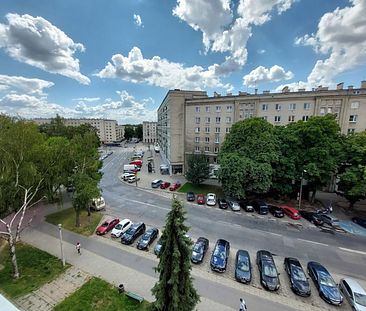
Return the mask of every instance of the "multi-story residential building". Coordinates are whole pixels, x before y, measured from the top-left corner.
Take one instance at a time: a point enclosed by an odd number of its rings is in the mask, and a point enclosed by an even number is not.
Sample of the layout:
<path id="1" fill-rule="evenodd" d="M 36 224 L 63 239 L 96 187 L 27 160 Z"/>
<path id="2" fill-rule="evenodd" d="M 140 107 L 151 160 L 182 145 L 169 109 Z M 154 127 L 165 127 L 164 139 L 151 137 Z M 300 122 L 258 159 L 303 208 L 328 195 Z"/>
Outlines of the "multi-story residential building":
<path id="1" fill-rule="evenodd" d="M 82 119 L 62 119 L 66 127 L 67 126 L 78 126 L 84 124 L 89 124 L 96 128 L 99 138 L 102 143 L 109 143 L 116 142 L 121 140 L 117 122 L 116 120 L 102 119 L 86 119 L 80 118 Z M 30 120 L 39 125 L 50 123 L 52 119 L 48 118 L 42 119 L 44 118 L 38 118 Z"/>
<path id="2" fill-rule="evenodd" d="M 223 97 L 216 93 L 213 97 L 208 97 L 206 92 L 199 92 L 175 90 L 168 92 L 158 110 L 158 142 L 161 147 L 161 151 L 166 157 L 172 168 L 172 173 L 183 172 L 187 156 L 194 153 L 202 153 L 208 156 L 210 163 L 217 163 L 217 156 L 226 134 L 230 132 L 231 126 L 238 121 L 253 117 L 261 117 L 274 125 L 284 125 L 301 120 L 306 121 L 312 116 L 320 116 L 330 113 L 335 115 L 343 134 L 362 131 L 366 129 L 366 81 L 361 81 L 361 87 L 356 89 L 351 86 L 344 90 L 343 83 L 338 84 L 336 90 L 330 90 L 326 87 L 319 87 L 310 91 L 303 89 L 291 93 L 286 86 L 281 93 L 271 93 L 265 90 L 262 94 L 241 92 L 237 95 L 229 94 Z"/>
<path id="3" fill-rule="evenodd" d="M 157 141 L 157 122 L 153 122 L 145 121 L 143 123 L 143 143 L 149 144 L 151 143 L 155 144 Z"/>
<path id="4" fill-rule="evenodd" d="M 116 128 L 116 133 L 117 131 L 116 138 L 117 136 L 117 141 L 121 141 L 124 140 L 125 128 L 125 126 L 123 125 L 117 125 Z"/>

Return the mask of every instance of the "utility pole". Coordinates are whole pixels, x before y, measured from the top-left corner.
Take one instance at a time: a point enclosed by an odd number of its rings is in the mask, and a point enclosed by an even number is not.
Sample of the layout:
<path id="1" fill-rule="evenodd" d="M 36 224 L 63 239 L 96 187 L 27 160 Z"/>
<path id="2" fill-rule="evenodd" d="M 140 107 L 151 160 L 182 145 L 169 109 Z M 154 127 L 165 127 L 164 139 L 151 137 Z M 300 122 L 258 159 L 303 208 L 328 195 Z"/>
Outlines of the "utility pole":
<path id="1" fill-rule="evenodd" d="M 306 170 L 303 170 L 301 175 L 300 188 L 299 201 L 299 205 L 298 207 L 300 211 L 301 208 L 302 192 L 303 182 L 303 174 L 307 172 Z"/>
<path id="2" fill-rule="evenodd" d="M 61 253 L 61 257 L 63 266 L 65 266 L 65 260 L 63 248 L 62 232 L 62 224 L 58 224 L 59 232 L 60 243 Z"/>

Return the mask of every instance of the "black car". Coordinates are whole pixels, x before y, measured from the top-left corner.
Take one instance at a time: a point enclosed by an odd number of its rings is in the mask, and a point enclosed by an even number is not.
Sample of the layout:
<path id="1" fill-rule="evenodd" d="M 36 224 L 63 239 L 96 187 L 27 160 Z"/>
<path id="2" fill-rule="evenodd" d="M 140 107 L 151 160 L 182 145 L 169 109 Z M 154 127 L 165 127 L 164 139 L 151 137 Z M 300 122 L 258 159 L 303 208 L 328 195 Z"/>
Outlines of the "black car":
<path id="1" fill-rule="evenodd" d="M 150 244 L 158 237 L 159 231 L 157 228 L 150 228 L 144 233 L 138 242 L 137 247 L 138 249 L 143 250 L 147 250 Z"/>
<path id="2" fill-rule="evenodd" d="M 240 200 L 239 203 L 240 207 L 247 212 L 252 212 L 254 211 L 254 207 L 252 206 L 251 202 L 250 202 L 247 200 Z"/>
<path id="3" fill-rule="evenodd" d="M 320 226 L 324 223 L 319 214 L 313 212 L 301 211 L 299 212 L 302 217 L 315 225 Z"/>
<path id="4" fill-rule="evenodd" d="M 354 217 L 353 216 L 352 221 L 355 223 L 365 228 L 366 228 L 366 219 L 365 219 L 358 217 Z"/>
<path id="5" fill-rule="evenodd" d="M 235 277 L 237 281 L 244 283 L 249 283 L 251 280 L 251 263 L 249 253 L 245 250 L 238 250 L 236 255 L 235 268 Z"/>
<path id="6" fill-rule="evenodd" d="M 210 265 L 212 270 L 216 271 L 221 273 L 226 271 L 230 248 L 230 244 L 228 241 L 221 239 L 217 240 L 217 241 L 211 257 Z"/>
<path id="7" fill-rule="evenodd" d="M 219 208 L 223 209 L 227 209 L 228 207 L 228 203 L 225 199 L 219 198 L 218 200 L 218 204 Z"/>
<path id="8" fill-rule="evenodd" d="M 300 263 L 296 258 L 286 257 L 284 260 L 284 264 L 285 270 L 289 276 L 291 287 L 294 293 L 300 296 L 306 297 L 310 296 L 311 292 L 309 283 L 304 271 Z"/>
<path id="9" fill-rule="evenodd" d="M 189 201 L 195 201 L 195 194 L 192 192 L 187 192 L 186 197 L 188 202 Z"/>
<path id="10" fill-rule="evenodd" d="M 325 267 L 318 263 L 313 261 L 308 263 L 307 267 L 309 276 L 311 277 L 315 284 L 319 292 L 320 297 L 327 302 L 334 305 L 339 305 L 343 302 L 343 298 L 337 285 L 330 274 Z"/>
<path id="11" fill-rule="evenodd" d="M 278 276 L 279 274 L 276 267 L 274 260 L 271 253 L 268 251 L 262 250 L 257 251 L 257 256 L 256 260 L 260 274 L 260 278 L 262 286 L 267 289 L 271 291 L 274 291 L 279 289 L 280 285 L 280 281 Z"/>
<path id="12" fill-rule="evenodd" d="M 274 205 L 268 205 L 269 211 L 272 215 L 278 218 L 280 218 L 284 217 L 284 214 L 283 210 L 279 207 Z"/>
<path id="13" fill-rule="evenodd" d="M 121 239 L 121 243 L 124 244 L 132 244 L 135 240 L 135 239 L 141 235 L 145 232 L 146 227 L 144 223 L 141 222 L 139 223 L 132 224 L 130 228 L 122 235 Z"/>
<path id="14" fill-rule="evenodd" d="M 197 263 L 201 263 L 208 249 L 209 244 L 209 240 L 208 239 L 203 237 L 199 237 L 193 247 L 191 258 L 192 263 L 199 264 Z"/>
<path id="15" fill-rule="evenodd" d="M 263 215 L 268 214 L 268 205 L 263 201 L 257 200 L 253 200 L 251 203 L 252 207 L 253 205 L 254 210 L 256 210 L 258 214 L 259 214 Z"/>

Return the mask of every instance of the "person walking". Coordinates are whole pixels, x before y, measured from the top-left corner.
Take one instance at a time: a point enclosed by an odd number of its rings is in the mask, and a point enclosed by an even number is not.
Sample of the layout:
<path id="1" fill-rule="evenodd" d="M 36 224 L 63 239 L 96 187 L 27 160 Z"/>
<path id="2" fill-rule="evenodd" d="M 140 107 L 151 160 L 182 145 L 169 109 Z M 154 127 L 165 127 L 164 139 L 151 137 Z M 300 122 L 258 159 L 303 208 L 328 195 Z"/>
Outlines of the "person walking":
<path id="1" fill-rule="evenodd" d="M 81 246 L 80 242 L 77 242 L 76 247 L 76 249 L 79 255 L 81 255 Z"/>
<path id="2" fill-rule="evenodd" d="M 247 309 L 247 307 L 244 300 L 241 298 L 240 297 L 240 302 L 239 311 L 246 311 Z"/>

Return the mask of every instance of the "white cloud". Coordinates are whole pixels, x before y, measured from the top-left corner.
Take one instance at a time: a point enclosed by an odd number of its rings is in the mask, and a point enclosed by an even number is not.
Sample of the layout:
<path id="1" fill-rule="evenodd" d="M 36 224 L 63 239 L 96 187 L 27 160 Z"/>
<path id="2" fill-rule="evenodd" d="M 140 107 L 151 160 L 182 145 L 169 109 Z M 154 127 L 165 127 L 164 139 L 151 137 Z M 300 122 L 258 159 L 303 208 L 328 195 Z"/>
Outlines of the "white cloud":
<path id="1" fill-rule="evenodd" d="M 326 85 L 330 85 L 334 84 L 334 78 L 338 75 L 354 68 L 360 65 L 366 64 L 366 0 L 350 0 L 351 5 L 342 9 L 338 8 L 331 12 L 324 14 L 320 20 L 317 32 L 311 35 L 307 34 L 295 40 L 295 44 L 312 46 L 317 53 L 327 55 L 327 58 L 323 60 L 318 60 L 308 77 L 307 82 L 309 86 Z"/>
<path id="2" fill-rule="evenodd" d="M 158 56 L 148 59 L 144 58 L 141 51 L 138 47 L 133 47 L 126 57 L 121 54 L 113 55 L 111 61 L 96 75 L 101 78 L 117 78 L 134 83 L 145 83 L 152 85 L 170 89 L 178 88 L 183 89 L 202 89 L 215 87 L 230 88 L 230 85 L 224 85 L 216 75 L 215 71 L 215 67 L 211 66 L 206 71 L 202 66 L 184 67 L 183 64 L 171 62 Z"/>
<path id="3" fill-rule="evenodd" d="M 42 95 L 45 88 L 50 88 L 55 84 L 52 82 L 35 78 L 28 78 L 20 76 L 15 76 L 1 75 L 0 73 L 0 91 L 17 92 L 23 93 L 24 92 L 28 94 L 35 94 Z"/>
<path id="4" fill-rule="evenodd" d="M 76 101 L 89 102 L 93 102 L 101 100 L 100 99 L 100 97 L 83 97 L 81 98 L 76 98 L 71 100 Z"/>
<path id="5" fill-rule="evenodd" d="M 255 86 L 260 83 L 277 82 L 284 80 L 288 80 L 293 78 L 294 74 L 290 71 L 286 71 L 281 67 L 277 65 L 275 65 L 270 68 L 266 68 L 262 66 L 260 66 L 253 70 L 248 74 L 243 77 L 243 84 L 251 87 Z"/>
<path id="6" fill-rule="evenodd" d="M 0 48 L 4 49 L 9 56 L 16 60 L 36 67 L 48 72 L 62 75 L 74 79 L 83 84 L 90 84 L 90 79 L 80 73 L 79 60 L 73 56 L 77 51 L 84 52 L 86 48 L 80 43 L 76 43 L 61 30 L 42 17 L 35 17 L 28 15 L 6 14 L 7 24 L 0 24 Z"/>
<path id="7" fill-rule="evenodd" d="M 266 50 L 264 49 L 261 49 L 257 50 L 258 55 L 259 54 L 263 54 L 266 53 Z"/>
<path id="8" fill-rule="evenodd" d="M 134 14 L 133 17 L 135 25 L 137 25 L 139 27 L 143 27 L 142 20 L 141 21 L 141 16 L 137 14 Z"/>

